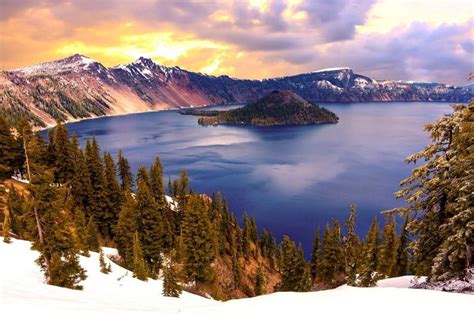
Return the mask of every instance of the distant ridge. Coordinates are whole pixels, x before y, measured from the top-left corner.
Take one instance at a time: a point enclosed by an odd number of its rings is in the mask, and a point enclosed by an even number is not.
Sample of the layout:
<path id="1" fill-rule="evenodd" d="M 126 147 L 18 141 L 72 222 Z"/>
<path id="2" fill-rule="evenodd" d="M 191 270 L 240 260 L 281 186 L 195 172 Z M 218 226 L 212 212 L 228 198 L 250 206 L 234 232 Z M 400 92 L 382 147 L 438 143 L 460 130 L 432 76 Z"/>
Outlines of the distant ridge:
<path id="1" fill-rule="evenodd" d="M 87 56 L 76 54 L 63 59 L 16 69 L 0 72 L 0 114 L 13 123 L 26 116 L 37 128 L 54 125 L 56 120 L 71 121 L 93 117 L 175 108 L 216 104 L 249 103 L 274 90 L 292 91 L 310 102 L 362 102 L 409 101 L 468 102 L 474 95 L 471 88 L 434 83 L 425 83 L 384 80 L 374 80 L 366 76 L 356 74 L 348 67 L 328 68 L 291 76 L 258 80 L 235 79 L 225 75 L 215 76 L 188 71 L 178 67 L 168 67 L 157 64 L 149 58 L 141 57 L 131 63 L 108 68 Z"/>

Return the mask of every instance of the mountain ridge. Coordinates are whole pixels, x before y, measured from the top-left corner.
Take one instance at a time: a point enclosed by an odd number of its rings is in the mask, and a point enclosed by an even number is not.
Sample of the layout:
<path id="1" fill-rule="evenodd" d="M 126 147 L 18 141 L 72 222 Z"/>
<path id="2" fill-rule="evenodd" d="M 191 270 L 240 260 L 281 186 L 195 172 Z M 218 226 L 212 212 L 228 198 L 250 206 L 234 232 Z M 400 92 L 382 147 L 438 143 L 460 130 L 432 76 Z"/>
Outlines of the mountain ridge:
<path id="1" fill-rule="evenodd" d="M 251 102 L 274 90 L 286 90 L 294 92 L 310 102 L 341 102 L 431 101 L 450 102 L 468 102 L 474 94 L 470 88 L 434 83 L 425 83 L 385 80 L 375 80 L 363 75 L 358 74 L 348 67 L 330 68 L 296 75 L 258 80 L 232 78 L 227 75 L 216 76 L 189 71 L 176 66 L 170 67 L 157 64 L 149 58 L 141 57 L 130 63 L 108 67 L 84 55 L 77 54 L 58 60 L 0 72 L 0 112 L 13 124 L 24 116 L 37 127 L 53 126 L 56 120 L 69 121 L 102 116 L 215 104 L 230 104 Z"/>

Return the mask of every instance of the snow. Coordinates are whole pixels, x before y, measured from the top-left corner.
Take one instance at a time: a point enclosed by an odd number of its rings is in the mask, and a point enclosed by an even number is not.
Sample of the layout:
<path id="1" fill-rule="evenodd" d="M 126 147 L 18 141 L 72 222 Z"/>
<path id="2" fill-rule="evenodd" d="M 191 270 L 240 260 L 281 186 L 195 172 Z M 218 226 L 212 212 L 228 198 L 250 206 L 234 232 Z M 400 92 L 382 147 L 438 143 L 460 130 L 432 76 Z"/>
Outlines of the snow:
<path id="1" fill-rule="evenodd" d="M 460 315 L 473 308 L 474 296 L 426 290 L 418 290 L 403 288 L 411 281 L 411 277 L 406 277 L 384 280 L 375 288 L 356 288 L 345 286 L 332 290 L 304 293 L 283 292 L 260 296 L 255 298 L 233 300 L 226 302 L 220 302 L 204 298 L 185 292 L 178 298 L 163 297 L 161 293 L 163 284 L 161 280 L 150 280 L 143 282 L 131 277 L 131 273 L 111 262 L 112 272 L 108 275 L 100 273 L 98 254 L 92 252 L 90 257 L 81 257 L 81 264 L 87 271 L 88 278 L 83 282 L 84 291 L 76 291 L 43 284 L 42 274 L 34 262 L 38 255 L 35 251 L 30 250 L 30 243 L 13 239 L 12 245 L 0 242 L 0 284 L 1 288 L 0 302 L 2 314 L 23 315 L 120 315 L 124 314 L 143 315 L 191 315 L 195 316 L 206 315 L 280 315 L 325 314 L 358 315 Z M 103 248 L 106 256 L 117 254 L 115 249 Z"/>
<path id="2" fill-rule="evenodd" d="M 317 87 L 323 89 L 327 89 L 339 92 L 342 92 L 343 90 L 343 89 L 337 86 L 332 84 L 332 83 L 327 80 L 318 80 L 314 83 L 316 83 Z"/>
<path id="3" fill-rule="evenodd" d="M 29 180 L 21 177 L 20 175 L 15 175 L 11 177 L 13 179 L 20 182 L 25 184 L 29 184 Z"/>
<path id="4" fill-rule="evenodd" d="M 167 195 L 165 195 L 165 199 L 169 206 L 170 206 L 171 210 L 176 211 L 178 211 L 178 205 L 177 201 L 176 201 L 171 197 Z"/>
<path id="5" fill-rule="evenodd" d="M 327 68 L 314 71 L 311 72 L 313 73 L 330 72 L 336 71 L 349 70 L 351 69 L 348 67 L 334 67 L 332 68 Z"/>
<path id="6" fill-rule="evenodd" d="M 62 59 L 55 61 L 49 62 L 33 65 L 26 67 L 14 69 L 13 71 L 19 72 L 27 75 L 46 74 L 58 74 L 71 71 L 74 72 L 78 72 L 81 70 L 88 70 L 90 66 L 97 62 L 92 59 L 82 55 L 77 54 L 72 56 Z"/>

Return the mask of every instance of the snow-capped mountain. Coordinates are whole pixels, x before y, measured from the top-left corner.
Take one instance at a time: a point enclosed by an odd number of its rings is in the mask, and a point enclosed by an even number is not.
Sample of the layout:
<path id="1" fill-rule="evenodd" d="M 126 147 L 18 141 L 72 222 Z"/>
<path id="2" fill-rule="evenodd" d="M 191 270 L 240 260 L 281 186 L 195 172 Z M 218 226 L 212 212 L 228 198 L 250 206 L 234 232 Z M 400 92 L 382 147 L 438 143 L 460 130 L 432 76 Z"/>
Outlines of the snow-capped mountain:
<path id="1" fill-rule="evenodd" d="M 148 58 L 141 57 L 132 63 L 109 68 L 85 56 L 77 54 L 60 60 L 7 71 L 0 72 L 0 113 L 12 121 L 26 115 L 36 126 L 52 125 L 57 119 L 70 121 L 82 118 L 173 108 L 215 104 L 244 103 L 255 100 L 273 90 L 290 90 L 313 102 L 360 102 L 383 101 L 434 101 L 467 102 L 474 96 L 472 89 L 435 83 L 422 83 L 385 80 L 374 80 L 368 77 L 354 73 L 349 67 L 330 68 L 292 76 L 261 80 L 249 80 L 237 79 L 226 76 L 214 76 L 192 72 L 176 67 L 167 67 L 157 64 Z"/>

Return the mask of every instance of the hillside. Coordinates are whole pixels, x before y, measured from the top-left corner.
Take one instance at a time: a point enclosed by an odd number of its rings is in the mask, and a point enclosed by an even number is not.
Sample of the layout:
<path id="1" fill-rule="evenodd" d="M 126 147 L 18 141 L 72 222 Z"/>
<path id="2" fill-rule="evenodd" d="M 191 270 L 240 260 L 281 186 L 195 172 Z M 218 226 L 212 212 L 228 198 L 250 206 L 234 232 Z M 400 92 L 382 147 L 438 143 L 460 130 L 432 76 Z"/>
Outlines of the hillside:
<path id="1" fill-rule="evenodd" d="M 435 83 L 430 84 L 384 80 L 376 80 L 354 73 L 350 68 L 332 68 L 298 75 L 262 80 L 247 80 L 231 78 L 227 76 L 213 76 L 192 72 L 176 67 L 167 67 L 156 64 L 150 59 L 141 57 L 132 63 L 109 68 L 85 56 L 77 54 L 60 60 L 7 71 L 0 71 L 0 113 L 12 123 L 16 122 L 21 117 L 26 117 L 37 127 L 44 127 L 54 125 L 56 120 L 71 121 L 85 118 L 174 108 L 216 104 L 245 103 L 252 102 L 274 90 L 285 90 L 294 92 L 310 102 L 360 102 L 383 101 L 435 101 L 468 102 L 474 94 L 469 88 Z"/>
<path id="2" fill-rule="evenodd" d="M 3 313 L 15 315 L 33 314 L 62 315 L 68 314 L 107 315 L 127 314 L 140 315 L 237 315 L 257 315 L 261 314 L 284 315 L 314 311 L 322 314 L 334 312 L 350 315 L 379 315 L 383 311 L 383 315 L 448 315 L 463 314 L 471 308 L 473 299 L 472 295 L 447 293 L 438 291 L 406 289 L 412 277 L 402 277 L 380 281 L 377 288 L 355 288 L 343 286 L 333 290 L 303 293 L 283 292 L 260 296 L 255 298 L 234 300 L 223 302 L 207 299 L 185 292 L 178 298 L 163 297 L 161 293 L 163 284 L 161 280 L 150 280 L 143 282 L 131 277 L 132 273 L 110 262 L 113 272 L 107 275 L 99 272 L 98 254 L 93 252 L 90 257 L 81 257 L 81 264 L 87 271 L 88 278 L 83 282 L 84 290 L 80 291 L 66 289 L 44 284 L 41 273 L 34 262 L 38 255 L 35 251 L 30 250 L 30 242 L 14 240 L 12 244 L 0 243 L 0 253 L 2 257 L 0 264 L 0 299 Z M 105 248 L 105 252 L 110 255 L 116 252 L 112 249 Z"/>
<path id="3" fill-rule="evenodd" d="M 285 125 L 309 125 L 314 124 L 337 123 L 339 118 L 333 113 L 316 105 L 311 104 L 296 94 L 290 91 L 279 91 L 275 90 L 260 99 L 241 108 L 219 112 L 212 112 L 209 116 L 204 116 L 199 119 L 199 123 L 203 125 L 233 124 L 242 125 L 258 125 L 262 126 Z"/>

